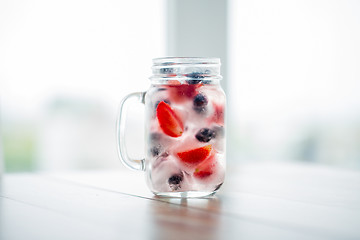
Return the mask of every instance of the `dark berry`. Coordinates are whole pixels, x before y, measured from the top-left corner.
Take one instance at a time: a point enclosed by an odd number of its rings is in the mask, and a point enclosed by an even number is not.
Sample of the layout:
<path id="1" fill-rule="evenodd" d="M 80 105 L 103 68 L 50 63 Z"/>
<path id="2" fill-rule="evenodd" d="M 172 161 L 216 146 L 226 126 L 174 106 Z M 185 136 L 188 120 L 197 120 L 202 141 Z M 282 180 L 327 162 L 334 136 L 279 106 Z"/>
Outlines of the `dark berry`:
<path id="1" fill-rule="evenodd" d="M 188 74 L 185 76 L 192 79 L 190 80 L 185 81 L 189 84 L 198 84 L 202 82 L 202 80 L 205 76 L 204 77 L 203 73 L 199 72 L 195 72 Z"/>
<path id="2" fill-rule="evenodd" d="M 189 78 L 197 79 L 201 79 L 205 77 L 203 73 L 199 72 L 195 72 L 185 75 Z"/>
<path id="3" fill-rule="evenodd" d="M 201 80 L 187 80 L 186 82 L 189 84 L 198 84 L 202 82 Z"/>
<path id="4" fill-rule="evenodd" d="M 162 134 L 157 132 L 154 132 L 150 134 L 150 140 L 153 141 L 159 141 L 161 138 Z"/>
<path id="5" fill-rule="evenodd" d="M 197 107 L 203 107 L 207 105 L 208 103 L 208 101 L 205 95 L 201 94 L 197 94 L 194 99 L 193 101 L 193 105 Z"/>
<path id="6" fill-rule="evenodd" d="M 176 174 L 172 176 L 168 179 L 168 183 L 171 184 L 180 184 L 180 183 L 183 179 L 183 175 L 181 174 Z"/>
<path id="7" fill-rule="evenodd" d="M 168 183 L 171 189 L 175 190 L 179 190 L 177 189 L 181 188 L 180 184 L 183 180 L 183 173 L 178 173 L 180 174 L 175 174 L 171 176 L 168 180 Z"/>
<path id="8" fill-rule="evenodd" d="M 169 74 L 173 73 L 173 68 L 161 68 L 160 71 L 161 74 Z"/>
<path id="9" fill-rule="evenodd" d="M 152 155 L 153 157 L 154 155 L 154 157 L 159 155 L 161 151 L 161 147 L 159 146 L 153 146 L 150 150 L 150 151 Z"/>
<path id="10" fill-rule="evenodd" d="M 186 82 L 189 84 L 201 84 L 199 83 L 204 84 L 211 84 L 211 80 L 187 80 Z"/>
<path id="11" fill-rule="evenodd" d="M 198 141 L 203 142 L 209 142 L 211 139 L 216 137 L 216 132 L 208 128 L 203 128 L 199 130 L 195 136 Z"/>
<path id="12" fill-rule="evenodd" d="M 201 81 L 203 84 L 210 84 L 211 82 L 211 80 L 205 80 Z"/>
<path id="13" fill-rule="evenodd" d="M 173 73 L 174 67 L 173 69 L 171 65 L 175 64 L 172 62 L 166 62 L 162 64 L 165 66 L 169 66 L 170 67 L 166 67 L 160 68 L 160 73 L 163 74 L 168 74 Z"/>
<path id="14" fill-rule="evenodd" d="M 201 113 L 205 111 L 206 109 L 206 107 L 208 103 L 208 101 L 205 95 L 201 94 L 197 94 L 194 99 L 193 102 L 193 108 L 196 112 Z"/>

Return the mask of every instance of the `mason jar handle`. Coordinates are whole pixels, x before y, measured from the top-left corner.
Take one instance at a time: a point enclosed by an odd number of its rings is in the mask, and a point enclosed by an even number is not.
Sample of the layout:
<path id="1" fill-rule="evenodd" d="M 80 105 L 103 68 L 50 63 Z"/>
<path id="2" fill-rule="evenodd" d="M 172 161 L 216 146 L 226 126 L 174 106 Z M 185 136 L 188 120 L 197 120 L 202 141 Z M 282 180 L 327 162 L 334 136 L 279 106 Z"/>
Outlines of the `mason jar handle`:
<path id="1" fill-rule="evenodd" d="M 117 118 L 116 128 L 117 138 L 117 145 L 118 155 L 123 164 L 130 169 L 144 171 L 145 169 L 145 159 L 132 159 L 128 154 L 125 143 L 125 124 L 127 111 L 129 106 L 134 103 L 146 103 L 144 102 L 146 92 L 136 92 L 130 94 L 123 98 L 120 104 L 119 112 Z"/>

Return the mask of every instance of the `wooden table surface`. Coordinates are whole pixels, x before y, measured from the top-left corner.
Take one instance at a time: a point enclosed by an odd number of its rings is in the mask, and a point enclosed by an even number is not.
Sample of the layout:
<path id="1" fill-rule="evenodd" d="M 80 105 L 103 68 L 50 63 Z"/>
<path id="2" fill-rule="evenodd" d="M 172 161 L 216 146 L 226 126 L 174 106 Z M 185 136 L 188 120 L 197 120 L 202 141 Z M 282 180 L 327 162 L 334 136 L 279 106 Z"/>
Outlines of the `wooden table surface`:
<path id="1" fill-rule="evenodd" d="M 183 240 L 194 239 L 292 239 L 360 239 L 360 171 L 340 170 L 321 166 L 277 163 L 278 164 L 254 164 L 229 167 L 225 184 L 215 197 L 195 199 L 161 198 L 154 197 L 146 187 L 143 173 L 131 171 L 91 171 L 64 173 L 6 174 L 1 178 L 0 201 L 0 240 L 24 239 L 49 240 L 64 239 L 68 240 L 77 239 L 179 239 Z"/>

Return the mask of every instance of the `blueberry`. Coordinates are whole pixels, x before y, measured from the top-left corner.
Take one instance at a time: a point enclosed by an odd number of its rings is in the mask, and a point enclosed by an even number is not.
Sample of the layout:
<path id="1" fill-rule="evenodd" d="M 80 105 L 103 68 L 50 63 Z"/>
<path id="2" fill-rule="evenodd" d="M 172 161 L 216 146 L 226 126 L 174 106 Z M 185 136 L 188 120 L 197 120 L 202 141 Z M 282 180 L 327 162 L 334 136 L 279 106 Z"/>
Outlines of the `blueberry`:
<path id="1" fill-rule="evenodd" d="M 201 81 L 203 84 L 210 84 L 211 82 L 211 80 L 205 80 Z"/>
<path id="2" fill-rule="evenodd" d="M 173 73 L 174 67 L 173 69 L 171 65 L 175 64 L 172 62 L 166 62 L 162 64 L 165 66 L 169 66 L 170 67 L 166 67 L 160 68 L 160 73 L 163 74 L 169 74 Z"/>
<path id="3" fill-rule="evenodd" d="M 152 155 L 153 157 L 154 155 L 154 157 L 159 155 L 161 151 L 161 147 L 159 146 L 153 146 L 150 150 L 150 151 Z"/>
<path id="4" fill-rule="evenodd" d="M 209 142 L 211 139 L 216 137 L 216 132 L 208 128 L 203 128 L 199 130 L 195 136 L 198 141 L 203 142 Z"/>
<path id="5" fill-rule="evenodd" d="M 189 84 L 198 84 L 203 81 L 200 80 L 187 80 L 186 82 Z"/>
<path id="6" fill-rule="evenodd" d="M 194 99 L 193 102 L 193 108 L 196 112 L 201 113 L 205 111 L 206 109 L 206 107 L 208 103 L 208 101 L 205 95 L 201 94 L 197 94 Z"/>
<path id="7" fill-rule="evenodd" d="M 187 74 L 186 77 L 191 78 L 193 79 L 190 80 L 185 81 L 189 84 L 198 84 L 202 82 L 202 80 L 204 77 L 203 73 L 199 72 L 192 72 L 194 73 Z"/>
<path id="8" fill-rule="evenodd" d="M 175 174 L 171 176 L 168 180 L 168 183 L 171 189 L 175 190 L 179 190 L 177 189 L 181 188 L 180 184 L 183 180 L 183 174 L 181 173 L 177 174 Z"/>
<path id="9" fill-rule="evenodd" d="M 197 94 L 194 99 L 193 101 L 193 105 L 197 107 L 203 107 L 207 105 L 208 103 L 208 101 L 205 95 L 201 94 Z"/>
<path id="10" fill-rule="evenodd" d="M 159 141 L 161 138 L 162 134 L 157 132 L 154 132 L 150 134 L 150 140 L 153 141 Z"/>
<path id="11" fill-rule="evenodd" d="M 176 174 L 172 176 L 168 179 L 168 183 L 171 184 L 180 184 L 180 183 L 183 179 L 183 175 L 181 174 Z"/>
<path id="12" fill-rule="evenodd" d="M 149 139 L 152 144 L 152 146 L 149 151 L 153 157 L 158 156 L 159 156 L 162 151 L 162 148 L 160 144 L 160 141 L 162 137 L 162 134 L 156 132 L 152 132 L 154 133 L 151 133 Z"/>
<path id="13" fill-rule="evenodd" d="M 205 77 L 203 73 L 199 72 L 195 72 L 185 75 L 189 78 L 197 79 L 201 79 Z"/>
<path id="14" fill-rule="evenodd" d="M 173 68 L 161 68 L 160 71 L 161 74 L 169 74 L 173 73 Z"/>

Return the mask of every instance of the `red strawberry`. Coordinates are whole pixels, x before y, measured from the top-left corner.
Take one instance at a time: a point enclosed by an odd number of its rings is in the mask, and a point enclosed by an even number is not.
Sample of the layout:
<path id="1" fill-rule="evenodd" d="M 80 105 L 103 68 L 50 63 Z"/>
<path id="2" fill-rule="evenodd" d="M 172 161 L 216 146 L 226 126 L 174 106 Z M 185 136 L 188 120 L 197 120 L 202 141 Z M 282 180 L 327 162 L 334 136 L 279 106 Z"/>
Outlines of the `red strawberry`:
<path id="1" fill-rule="evenodd" d="M 211 155 L 211 156 L 199 164 L 196 168 L 193 174 L 195 178 L 205 178 L 213 174 L 214 171 L 214 167 L 216 163 L 214 154 Z"/>
<path id="2" fill-rule="evenodd" d="M 224 124 L 224 106 L 222 105 L 218 105 L 214 103 L 213 102 L 214 110 L 214 114 L 211 119 L 211 122 L 214 122 L 220 124 Z"/>
<path id="3" fill-rule="evenodd" d="M 192 165 L 195 165 L 203 161 L 207 158 L 208 158 L 211 152 L 212 148 L 212 146 L 211 145 L 207 145 L 202 147 L 177 153 L 177 155 L 184 163 Z"/>
<path id="4" fill-rule="evenodd" d="M 201 82 L 200 84 L 177 84 L 171 85 L 169 86 L 170 90 L 170 92 L 169 90 L 171 100 L 175 102 L 180 102 L 190 98 L 193 98 L 197 93 L 197 89 L 202 86 Z"/>
<path id="5" fill-rule="evenodd" d="M 181 83 L 177 80 L 169 80 L 168 79 L 167 84 L 171 86 L 172 85 L 181 85 Z M 172 76 L 171 74 L 171 77 L 175 77 L 176 75 L 177 74 L 173 74 Z"/>
<path id="6" fill-rule="evenodd" d="M 172 137 L 177 137 L 181 136 L 184 130 L 183 124 L 181 120 L 172 109 L 168 104 L 163 101 L 162 101 L 158 104 L 157 108 L 156 113 L 160 127 L 165 134 Z"/>

